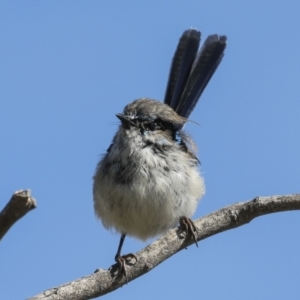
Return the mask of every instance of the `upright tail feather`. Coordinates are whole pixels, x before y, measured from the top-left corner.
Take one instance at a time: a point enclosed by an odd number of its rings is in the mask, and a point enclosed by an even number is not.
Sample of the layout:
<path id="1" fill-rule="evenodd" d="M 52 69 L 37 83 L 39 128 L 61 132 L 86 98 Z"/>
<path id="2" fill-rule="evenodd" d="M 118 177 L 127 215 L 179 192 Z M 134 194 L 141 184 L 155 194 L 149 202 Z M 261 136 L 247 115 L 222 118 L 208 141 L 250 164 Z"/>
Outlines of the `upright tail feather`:
<path id="1" fill-rule="evenodd" d="M 170 106 L 174 109 L 179 105 L 179 101 L 183 92 L 187 82 L 194 62 L 197 55 L 198 50 L 200 42 L 200 37 L 201 33 L 196 30 L 191 29 L 185 31 L 182 35 L 179 41 L 172 61 L 168 82 L 164 102 Z"/>
<path id="2" fill-rule="evenodd" d="M 184 32 L 180 39 L 172 61 L 170 73 L 164 102 L 170 106 L 181 116 L 188 118 L 198 101 L 205 88 L 221 61 L 224 55 L 224 51 L 226 47 L 226 36 L 210 35 L 205 41 L 199 52 L 198 51 L 200 40 L 200 32 L 194 29 L 191 29 Z"/>

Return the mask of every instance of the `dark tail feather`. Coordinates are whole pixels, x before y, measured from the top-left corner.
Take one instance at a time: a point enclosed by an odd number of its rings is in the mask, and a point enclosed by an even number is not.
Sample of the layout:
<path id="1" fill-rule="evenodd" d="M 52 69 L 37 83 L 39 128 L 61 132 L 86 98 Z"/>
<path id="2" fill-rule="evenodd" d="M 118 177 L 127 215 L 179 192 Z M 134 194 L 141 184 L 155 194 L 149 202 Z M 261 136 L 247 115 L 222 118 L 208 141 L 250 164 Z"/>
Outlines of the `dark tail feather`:
<path id="1" fill-rule="evenodd" d="M 194 29 L 190 29 L 185 31 L 182 35 L 180 39 L 173 58 L 170 71 L 164 102 L 170 106 L 176 111 L 176 109 L 179 105 L 180 100 L 188 79 L 194 62 L 197 54 L 200 42 L 200 32 Z"/>
<path id="2" fill-rule="evenodd" d="M 165 103 L 169 105 L 181 116 L 188 118 L 198 101 L 205 88 L 221 61 L 224 55 L 224 51 L 226 47 L 226 36 L 211 35 L 206 39 L 197 56 L 194 53 L 178 56 L 178 50 L 181 44 L 181 40 L 182 40 L 187 31 L 185 31 L 180 41 L 174 56 L 166 94 Z M 180 74 L 181 69 L 175 67 L 174 62 L 181 60 L 181 65 L 188 65 L 188 61 L 184 62 L 183 60 L 194 55 L 194 61 L 192 65 L 189 69 L 189 74 Z M 173 92 L 173 96 L 171 102 L 167 96 L 172 93 L 170 91 L 175 91 L 175 86 L 179 86 L 176 93 Z M 185 52 L 191 51 L 189 47 L 185 47 Z M 177 79 L 181 77 L 186 79 L 180 81 Z M 198 32 L 195 29 L 190 31 Z M 179 70 L 177 73 L 173 70 Z M 176 74 L 176 76 L 172 75 Z"/>
<path id="3" fill-rule="evenodd" d="M 201 95 L 212 76 L 219 65 L 224 55 L 224 51 L 226 46 L 226 37 L 224 36 L 212 35 L 207 38 L 198 55 L 193 65 L 192 70 L 185 88 L 180 101 L 180 105 L 177 109 L 177 113 L 182 116 L 188 118 L 198 101 Z"/>

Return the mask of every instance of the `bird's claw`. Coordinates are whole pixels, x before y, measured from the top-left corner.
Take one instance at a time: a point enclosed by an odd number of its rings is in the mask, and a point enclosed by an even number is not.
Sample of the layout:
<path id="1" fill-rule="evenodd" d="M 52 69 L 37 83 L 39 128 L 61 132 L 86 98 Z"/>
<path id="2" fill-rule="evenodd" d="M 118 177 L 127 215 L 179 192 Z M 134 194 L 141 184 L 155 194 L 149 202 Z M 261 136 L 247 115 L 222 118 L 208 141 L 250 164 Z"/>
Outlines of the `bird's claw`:
<path id="1" fill-rule="evenodd" d="M 186 217 L 182 216 L 179 221 L 180 225 L 185 231 L 187 236 L 189 236 L 188 235 L 192 237 L 197 247 L 198 247 L 198 245 L 196 237 L 195 232 L 197 233 L 197 231 L 196 226 L 195 226 L 193 221 L 190 219 Z"/>
<path id="2" fill-rule="evenodd" d="M 129 264 L 133 265 L 137 262 L 137 258 L 135 254 L 130 253 L 122 256 L 117 256 L 116 255 L 115 260 L 118 265 L 119 270 L 119 274 L 125 276 L 127 284 L 128 282 L 127 273 L 127 269 L 126 265 Z M 135 259 L 135 263 L 132 264 L 131 261 L 133 259 Z"/>

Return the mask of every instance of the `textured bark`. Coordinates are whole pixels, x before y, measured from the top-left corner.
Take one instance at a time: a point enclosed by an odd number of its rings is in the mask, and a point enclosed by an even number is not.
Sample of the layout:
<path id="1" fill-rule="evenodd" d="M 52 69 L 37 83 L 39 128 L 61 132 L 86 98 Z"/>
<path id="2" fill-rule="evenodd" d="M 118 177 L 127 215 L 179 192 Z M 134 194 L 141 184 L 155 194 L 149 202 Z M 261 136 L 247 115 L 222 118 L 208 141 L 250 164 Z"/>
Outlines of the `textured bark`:
<path id="1" fill-rule="evenodd" d="M 185 238 L 185 233 L 179 228 L 169 231 L 163 236 L 147 247 L 135 254 L 137 258 L 137 262 L 133 261 L 127 265 L 127 279 L 123 276 L 119 275 L 115 265 L 108 270 L 100 269 L 95 273 L 65 284 L 48 290 L 28 300 L 42 300 L 40 299 L 55 300 L 69 299 L 76 300 L 82 300 L 95 298 L 113 291 L 128 282 L 148 272 L 171 256 L 195 242 L 193 240 Z M 250 201 L 238 203 L 221 209 L 199 219 L 194 222 L 197 228 L 196 239 L 199 241 L 224 231 L 238 227 L 246 224 L 255 218 L 266 214 L 294 210 L 300 210 L 300 194 L 291 195 L 264 197 L 258 197 Z"/>
<path id="2" fill-rule="evenodd" d="M 9 201 L 0 214 L 0 241 L 3 237 L 12 226 L 15 223 L 27 213 L 36 207 L 36 203 L 35 199 L 30 196 L 30 190 L 21 190 L 14 193 Z"/>

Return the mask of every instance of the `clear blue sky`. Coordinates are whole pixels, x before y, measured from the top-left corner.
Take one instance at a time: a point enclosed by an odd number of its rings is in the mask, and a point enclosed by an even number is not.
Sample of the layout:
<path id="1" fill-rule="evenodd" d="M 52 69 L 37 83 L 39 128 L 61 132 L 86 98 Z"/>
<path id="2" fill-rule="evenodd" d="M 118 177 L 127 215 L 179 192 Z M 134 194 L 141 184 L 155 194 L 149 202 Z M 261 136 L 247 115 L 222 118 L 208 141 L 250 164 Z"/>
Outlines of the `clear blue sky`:
<path id="1" fill-rule="evenodd" d="M 198 145 L 207 191 L 194 217 L 198 218 L 225 206 L 259 196 L 300 193 L 300 82 L 299 1 L 154 1 L 0 1 L 0 115 L 1 137 L 0 163 L 1 175 L 0 203 L 2 208 L 15 190 L 31 188 L 39 207 L 16 224 L 0 243 L 0 299 L 17 300 L 32 296 L 44 290 L 91 273 L 97 268 L 108 268 L 112 263 L 119 240 L 118 236 L 105 230 L 94 216 L 92 201 L 92 177 L 97 162 L 109 145 L 118 125 L 116 115 L 129 102 L 139 97 L 163 98 L 171 59 L 179 37 L 186 28 L 194 27 L 202 31 L 204 37 L 213 33 L 228 35 L 228 45 L 224 60 L 209 84 L 191 118 L 201 125 L 189 124 L 186 128 L 195 139 Z M 299 211 L 275 214 L 259 218 L 247 225 L 218 235 L 201 242 L 198 249 L 194 246 L 176 255 L 144 276 L 108 295 L 106 299 L 223 299 L 299 299 L 300 291 L 300 222 Z M 128 238 L 123 253 L 136 252 L 148 244 Z"/>

